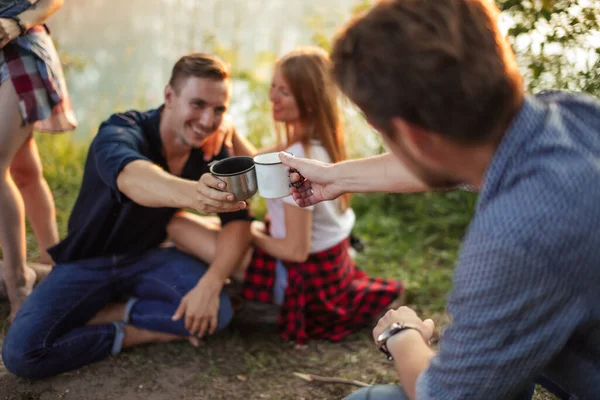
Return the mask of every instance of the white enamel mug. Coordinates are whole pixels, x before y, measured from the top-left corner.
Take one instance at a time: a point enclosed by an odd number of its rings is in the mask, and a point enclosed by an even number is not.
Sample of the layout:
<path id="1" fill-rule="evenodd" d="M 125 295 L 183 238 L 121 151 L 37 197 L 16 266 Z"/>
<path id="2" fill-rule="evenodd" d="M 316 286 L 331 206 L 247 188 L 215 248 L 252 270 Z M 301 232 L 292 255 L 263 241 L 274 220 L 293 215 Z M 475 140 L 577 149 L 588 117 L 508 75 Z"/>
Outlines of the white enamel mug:
<path id="1" fill-rule="evenodd" d="M 281 162 L 278 156 L 279 152 L 272 152 L 255 156 L 253 159 L 255 164 L 258 188 L 259 195 L 264 198 L 271 199 L 283 198 L 290 194 L 290 181 L 288 167 Z"/>

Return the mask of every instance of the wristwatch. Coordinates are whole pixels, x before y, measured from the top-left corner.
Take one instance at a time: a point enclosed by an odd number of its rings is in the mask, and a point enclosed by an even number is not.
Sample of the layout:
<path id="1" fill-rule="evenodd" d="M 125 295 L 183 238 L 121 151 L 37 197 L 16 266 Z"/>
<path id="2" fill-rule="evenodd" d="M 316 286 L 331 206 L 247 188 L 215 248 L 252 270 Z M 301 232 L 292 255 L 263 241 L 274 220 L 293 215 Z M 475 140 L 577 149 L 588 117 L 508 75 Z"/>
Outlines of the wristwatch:
<path id="1" fill-rule="evenodd" d="M 377 345 L 380 351 L 384 353 L 389 361 L 394 360 L 390 352 L 389 352 L 386 344 L 388 339 L 402 331 L 409 329 L 413 329 L 421 333 L 421 330 L 415 326 L 403 323 L 393 323 L 377 337 Z"/>
<path id="2" fill-rule="evenodd" d="M 27 30 L 18 16 L 11 16 L 13 17 L 8 17 L 12 20 L 18 25 L 20 32 L 20 36 L 24 35 L 27 31 Z"/>

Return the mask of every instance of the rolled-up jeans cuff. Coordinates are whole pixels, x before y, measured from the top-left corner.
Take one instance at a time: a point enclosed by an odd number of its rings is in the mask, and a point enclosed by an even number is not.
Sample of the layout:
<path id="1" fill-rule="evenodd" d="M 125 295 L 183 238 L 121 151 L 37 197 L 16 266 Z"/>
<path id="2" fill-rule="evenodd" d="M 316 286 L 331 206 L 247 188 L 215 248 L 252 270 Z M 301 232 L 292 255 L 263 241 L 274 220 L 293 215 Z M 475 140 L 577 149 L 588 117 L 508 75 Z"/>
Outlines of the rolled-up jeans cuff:
<path id="1" fill-rule="evenodd" d="M 123 322 L 126 324 L 130 323 L 130 317 L 131 311 L 133 307 L 139 300 L 135 297 L 131 297 L 127 302 L 125 307 L 124 314 Z"/>
<path id="2" fill-rule="evenodd" d="M 119 322 L 112 322 L 115 327 L 115 336 L 111 352 L 112 356 L 113 355 L 119 354 L 121 352 L 124 338 L 125 334 L 124 329 L 125 323 L 121 321 L 117 321 Z"/>

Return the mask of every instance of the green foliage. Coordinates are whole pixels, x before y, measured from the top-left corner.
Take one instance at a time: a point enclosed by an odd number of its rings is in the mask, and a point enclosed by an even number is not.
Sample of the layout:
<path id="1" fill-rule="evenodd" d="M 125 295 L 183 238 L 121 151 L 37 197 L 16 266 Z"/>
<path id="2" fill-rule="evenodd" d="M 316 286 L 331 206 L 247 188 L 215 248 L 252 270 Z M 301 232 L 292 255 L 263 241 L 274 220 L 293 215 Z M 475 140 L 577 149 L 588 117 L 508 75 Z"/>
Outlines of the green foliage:
<path id="1" fill-rule="evenodd" d="M 356 231 L 367 243 L 366 251 L 358 256 L 358 264 L 366 271 L 374 275 L 399 278 L 406 282 L 409 302 L 436 311 L 444 310 L 444 300 L 451 287 L 451 277 L 456 258 L 456 253 L 473 212 L 476 200 L 476 194 L 462 191 L 448 191 L 406 195 L 372 194 L 358 195 L 353 198 L 353 207 L 357 215 Z"/>
<path id="2" fill-rule="evenodd" d="M 59 228 L 60 237 L 66 236 L 68 218 L 77 196 L 82 180 L 84 164 L 88 146 L 73 140 L 69 134 L 60 135 L 38 134 L 36 138 L 44 168 L 44 174 L 55 197 L 57 221 Z M 29 244 L 33 242 L 33 234 L 28 230 L 28 248 L 32 259 L 38 257 L 35 248 Z"/>
<path id="3" fill-rule="evenodd" d="M 367 10 L 372 6 L 372 2 L 368 0 L 360 0 L 352 9 L 352 14 L 355 15 L 359 14 Z"/>
<path id="4" fill-rule="evenodd" d="M 508 35 L 518 55 L 518 60 L 526 79 L 529 90 L 534 91 L 549 89 L 561 89 L 577 91 L 586 91 L 600 96 L 600 42 L 597 37 L 600 26 L 600 9 L 594 1 L 578 0 L 560 0 L 556 1 L 544 0 L 531 0 L 527 1 L 515 0 L 497 0 L 496 2 L 505 15 L 508 26 Z"/>
<path id="5" fill-rule="evenodd" d="M 89 64 L 89 60 L 85 59 L 81 57 L 70 54 L 61 50 L 61 45 L 59 41 L 55 39 L 53 39 L 56 48 L 60 58 L 64 73 L 68 74 L 72 71 L 83 71 L 88 64 Z"/>

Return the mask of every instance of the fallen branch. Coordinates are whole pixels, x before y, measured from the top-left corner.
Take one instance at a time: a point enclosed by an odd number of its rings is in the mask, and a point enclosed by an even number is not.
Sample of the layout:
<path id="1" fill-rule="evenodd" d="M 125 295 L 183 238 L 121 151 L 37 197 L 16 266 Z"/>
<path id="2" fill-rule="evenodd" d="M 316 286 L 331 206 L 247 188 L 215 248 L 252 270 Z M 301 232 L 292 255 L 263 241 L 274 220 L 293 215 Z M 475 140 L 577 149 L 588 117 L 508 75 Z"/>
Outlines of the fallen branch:
<path id="1" fill-rule="evenodd" d="M 314 381 L 318 382 L 331 383 L 336 383 L 347 384 L 356 386 L 361 387 L 367 387 L 372 385 L 360 381 L 341 378 L 335 377 L 325 377 L 311 374 L 307 374 L 296 372 L 292 372 L 295 376 L 308 382 L 312 382 Z"/>

